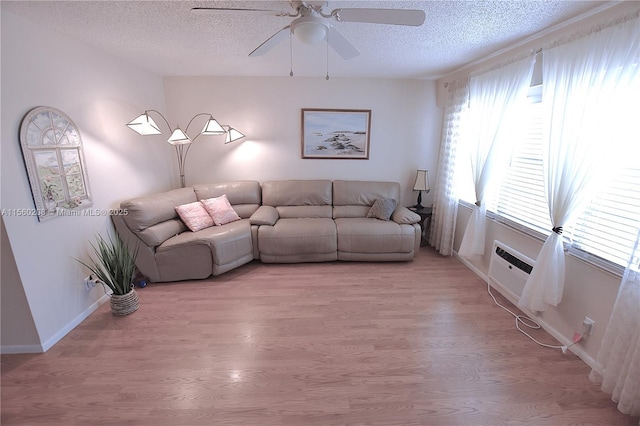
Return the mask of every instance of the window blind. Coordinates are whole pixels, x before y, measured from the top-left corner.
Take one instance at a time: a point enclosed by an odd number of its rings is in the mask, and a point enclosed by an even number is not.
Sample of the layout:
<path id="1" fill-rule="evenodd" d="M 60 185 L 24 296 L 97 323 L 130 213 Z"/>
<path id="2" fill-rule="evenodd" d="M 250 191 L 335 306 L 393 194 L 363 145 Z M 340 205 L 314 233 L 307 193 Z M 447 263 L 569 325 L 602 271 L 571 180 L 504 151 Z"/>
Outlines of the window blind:
<path id="1" fill-rule="evenodd" d="M 535 230 L 546 235 L 550 233 L 552 227 L 550 222 L 544 187 L 542 151 L 542 109 L 539 97 L 533 95 L 525 110 L 526 118 L 523 139 L 514 143 L 511 161 L 499 190 L 497 199 L 492 203 L 495 207 L 495 212 L 502 217 Z"/>
<path id="2" fill-rule="evenodd" d="M 609 261 L 613 266 L 613 270 L 619 269 L 615 265 L 626 266 L 628 254 L 634 242 L 640 220 L 640 165 L 628 162 L 622 164 L 615 175 L 603 187 L 596 198 L 590 201 L 586 208 L 578 214 L 573 226 L 565 229 L 568 244 L 584 258 L 605 267 Z M 542 107 L 539 96 L 535 90 L 526 109 L 526 125 L 523 139 L 514 143 L 510 165 L 497 195 L 489 207 L 500 217 L 526 228 L 548 236 L 552 228 L 545 196 L 543 168 Z M 624 150 L 618 154 L 620 159 L 630 154 Z"/>
<path id="3" fill-rule="evenodd" d="M 635 241 L 635 237 L 640 219 L 640 166 L 636 167 L 628 167 L 621 169 L 581 214 L 574 225 L 573 246 L 578 249 L 623 266 L 627 265 L 629 253 Z"/>

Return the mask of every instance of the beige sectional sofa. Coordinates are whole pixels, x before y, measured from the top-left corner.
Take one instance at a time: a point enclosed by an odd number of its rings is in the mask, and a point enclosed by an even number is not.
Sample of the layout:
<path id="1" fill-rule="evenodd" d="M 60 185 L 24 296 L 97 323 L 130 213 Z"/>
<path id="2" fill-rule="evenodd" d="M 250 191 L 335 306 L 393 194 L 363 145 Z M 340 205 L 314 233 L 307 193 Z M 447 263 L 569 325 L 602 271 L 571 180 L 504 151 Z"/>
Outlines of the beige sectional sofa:
<path id="1" fill-rule="evenodd" d="M 336 261 L 407 261 L 412 259 L 419 249 L 421 234 L 418 215 L 400 205 L 400 184 L 392 182 L 352 181 L 342 180 L 285 180 L 260 183 L 256 181 L 240 181 L 196 185 L 121 202 L 121 214 L 111 217 L 120 237 L 132 247 L 138 246 L 137 267 L 151 282 L 160 282 L 207 278 L 211 275 L 216 276 L 256 259 L 266 263 L 290 263 Z M 219 226 L 212 226 L 193 232 L 187 227 L 176 211 L 176 207 L 225 195 L 239 219 Z"/>

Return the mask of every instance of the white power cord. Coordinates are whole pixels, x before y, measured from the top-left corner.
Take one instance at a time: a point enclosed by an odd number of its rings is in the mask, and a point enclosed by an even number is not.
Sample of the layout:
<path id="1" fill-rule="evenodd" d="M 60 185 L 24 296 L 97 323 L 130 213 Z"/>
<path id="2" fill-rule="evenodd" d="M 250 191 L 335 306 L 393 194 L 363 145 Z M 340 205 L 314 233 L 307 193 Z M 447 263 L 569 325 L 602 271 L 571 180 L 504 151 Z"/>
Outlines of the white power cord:
<path id="1" fill-rule="evenodd" d="M 580 338 L 576 340 L 570 345 L 551 345 L 540 342 L 521 328 L 521 324 L 530 329 L 541 329 L 541 325 L 527 316 L 517 314 L 506 307 L 500 304 L 492 293 L 490 283 L 487 281 L 487 289 L 489 294 L 497 306 L 498 306 L 512 315 L 515 319 L 515 328 L 534 342 L 543 347 L 562 350 L 563 354 L 567 354 L 567 349 L 580 341 L 585 336 L 580 334 Z"/>

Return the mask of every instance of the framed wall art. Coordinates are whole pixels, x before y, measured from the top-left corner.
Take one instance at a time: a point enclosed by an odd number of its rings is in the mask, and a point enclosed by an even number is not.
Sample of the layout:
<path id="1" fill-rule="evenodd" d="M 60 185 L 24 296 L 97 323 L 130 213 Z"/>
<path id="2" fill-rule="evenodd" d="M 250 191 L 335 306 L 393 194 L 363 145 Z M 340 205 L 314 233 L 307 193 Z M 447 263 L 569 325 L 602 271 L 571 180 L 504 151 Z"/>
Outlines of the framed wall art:
<path id="1" fill-rule="evenodd" d="M 36 107 L 28 112 L 23 119 L 20 128 L 20 143 L 35 205 L 34 212 L 39 221 L 64 214 L 72 214 L 73 210 L 77 210 L 88 207 L 92 204 L 82 143 L 79 131 L 71 119 L 61 111 L 50 107 Z"/>
<path id="2" fill-rule="evenodd" d="M 368 159 L 370 148 L 370 126 L 371 110 L 327 109 L 302 109 L 302 133 L 301 150 L 303 159 Z"/>

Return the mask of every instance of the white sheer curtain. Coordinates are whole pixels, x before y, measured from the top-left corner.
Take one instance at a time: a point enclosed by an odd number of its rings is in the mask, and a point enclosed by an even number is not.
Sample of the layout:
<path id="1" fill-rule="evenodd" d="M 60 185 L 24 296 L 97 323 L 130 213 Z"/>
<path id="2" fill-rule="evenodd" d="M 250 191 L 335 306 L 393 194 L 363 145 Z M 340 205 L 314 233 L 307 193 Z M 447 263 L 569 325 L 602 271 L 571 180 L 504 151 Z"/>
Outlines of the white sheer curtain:
<path id="1" fill-rule="evenodd" d="M 612 400 L 618 402 L 618 409 L 623 413 L 636 416 L 640 415 L 640 232 L 639 232 L 631 258 L 620 285 L 617 298 L 596 359 L 596 364 L 590 375 L 591 380 L 597 383 L 601 383 L 602 390 L 612 395 Z"/>
<path id="2" fill-rule="evenodd" d="M 518 118 L 522 117 L 520 106 L 525 104 L 536 57 L 532 55 L 508 65 L 471 78 L 469 89 L 469 124 L 466 135 L 470 149 L 472 177 L 475 189 L 476 201 L 474 211 L 468 222 L 458 254 L 465 257 L 479 256 L 484 255 L 486 226 L 486 201 L 500 175 L 507 167 L 511 151 L 509 146 L 522 128 L 518 123 Z"/>
<path id="3" fill-rule="evenodd" d="M 436 248 L 440 254 L 447 256 L 453 254 L 453 245 L 458 204 L 456 166 L 458 159 L 458 148 L 461 135 L 461 125 L 466 112 L 468 100 L 468 79 L 461 79 L 447 84 L 447 98 L 443 118 L 443 129 L 434 194 L 434 198 L 430 234 L 430 245 Z"/>
<path id="4" fill-rule="evenodd" d="M 535 266 L 524 288 L 518 306 L 533 311 L 544 311 L 549 305 L 556 306 L 562 301 L 565 273 L 565 262 L 562 235 L 563 227 L 568 226 L 574 212 L 593 195 L 597 184 L 601 182 L 608 171 L 609 153 L 612 144 L 625 142 L 624 135 L 616 135 L 616 130 L 625 119 L 619 115 L 620 108 L 610 108 L 613 104 L 628 96 L 638 97 L 639 47 L 640 31 L 637 18 L 590 34 L 577 40 L 543 51 L 543 90 L 542 95 L 545 151 L 543 156 L 546 194 L 553 231 L 545 242 L 537 258 Z"/>

